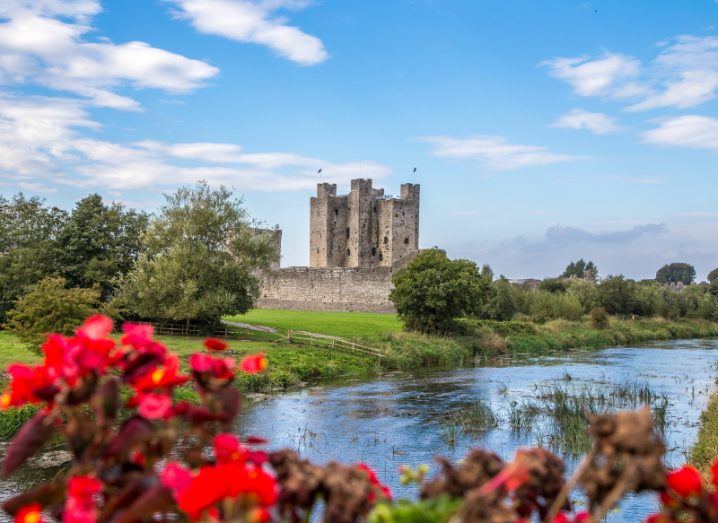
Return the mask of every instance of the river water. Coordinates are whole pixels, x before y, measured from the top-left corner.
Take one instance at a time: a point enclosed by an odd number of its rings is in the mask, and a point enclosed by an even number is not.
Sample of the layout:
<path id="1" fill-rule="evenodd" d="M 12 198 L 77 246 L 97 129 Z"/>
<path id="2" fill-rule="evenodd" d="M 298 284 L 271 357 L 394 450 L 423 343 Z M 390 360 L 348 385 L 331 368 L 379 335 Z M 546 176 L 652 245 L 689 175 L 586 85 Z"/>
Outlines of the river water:
<path id="1" fill-rule="evenodd" d="M 457 461 L 474 445 L 488 448 L 509 460 L 517 448 L 540 443 L 563 455 L 572 469 L 580 461 L 581 449 L 564 445 L 561 428 L 551 418 L 552 401 L 545 399 L 573 395 L 591 398 L 590 409 L 608 411 L 623 407 L 635 407 L 648 397 L 652 404 L 665 406 L 665 437 L 668 449 L 667 464 L 672 467 L 682 464 L 696 437 L 700 416 L 715 385 L 718 374 L 718 340 L 680 340 L 635 347 L 612 348 L 596 351 L 579 351 L 553 356 L 505 359 L 470 368 L 392 374 L 370 381 L 318 387 L 287 393 L 256 397 L 245 409 L 236 430 L 241 435 L 259 435 L 269 438 L 272 448 L 292 447 L 314 461 L 366 462 L 375 469 L 397 498 L 416 498 L 416 487 L 400 485 L 398 469 L 400 465 L 431 464 L 434 456 L 443 455 Z M 608 517 L 611 522 L 640 522 L 656 507 L 655 496 L 641 495 L 628 498 Z M 28 481 L 46 478 L 56 471 L 35 469 L 31 465 L 12 478 L 1 482 L 0 500 L 26 488 Z M 488 425 L 465 430 L 451 421 L 452 415 L 477 405 L 490 414 L 491 421 Z M 519 431 L 510 421 L 513 413 L 525 411 L 528 406 L 542 410 L 536 417 L 524 418 L 524 425 Z M 4 514 L 0 514 L 0 521 L 10 521 Z"/>
<path id="2" fill-rule="evenodd" d="M 551 390 L 594 397 L 593 405 L 608 410 L 640 403 L 644 396 L 626 405 L 615 399 L 624 391 L 650 390 L 654 405 L 666 404 L 664 432 L 668 450 L 666 463 L 672 467 L 682 464 L 696 437 L 700 416 L 716 383 L 718 358 L 718 340 L 680 340 L 653 344 L 649 346 L 616 348 L 587 352 L 575 352 L 558 356 L 490 362 L 481 367 L 390 375 L 372 381 L 320 387 L 256 399 L 244 413 L 236 431 L 244 435 L 253 434 L 269 437 L 273 448 L 293 447 L 303 455 L 318 462 L 333 460 L 368 463 L 393 490 L 395 497 L 416 497 L 415 487 L 400 486 L 398 468 L 401 464 L 431 464 L 433 456 L 443 455 L 458 461 L 471 447 L 480 446 L 490 449 L 509 460 L 518 447 L 541 443 L 564 455 L 572 468 L 580 459 L 580 452 L 564 448 L 549 411 L 535 418 L 522 431 L 512 430 L 509 420 L 512 413 L 527 405 L 552 405 L 542 400 Z M 446 419 L 449 414 L 479 403 L 489 408 L 495 419 L 488 430 L 462 430 Z M 657 506 L 653 495 L 641 495 L 628 498 L 608 517 L 612 521 L 640 521 Z"/>

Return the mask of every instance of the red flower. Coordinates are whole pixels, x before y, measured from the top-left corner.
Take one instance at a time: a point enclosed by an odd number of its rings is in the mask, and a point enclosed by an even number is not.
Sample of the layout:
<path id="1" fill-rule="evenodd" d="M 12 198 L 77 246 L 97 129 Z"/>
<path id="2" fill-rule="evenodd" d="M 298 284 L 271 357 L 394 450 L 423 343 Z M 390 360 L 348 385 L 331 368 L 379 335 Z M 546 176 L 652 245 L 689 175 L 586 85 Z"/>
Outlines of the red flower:
<path id="1" fill-rule="evenodd" d="M 97 511 L 94 498 L 102 489 L 102 483 L 98 480 L 89 476 L 74 476 L 69 480 L 67 489 L 68 493 L 62 517 L 63 523 L 96 523 Z"/>
<path id="2" fill-rule="evenodd" d="M 124 334 L 121 339 L 121 343 L 127 345 L 131 345 L 136 348 L 141 347 L 151 342 L 154 335 L 154 327 L 150 324 L 145 324 L 129 323 L 123 323 L 123 327 L 122 329 Z"/>
<path id="3" fill-rule="evenodd" d="M 668 487 L 681 497 L 686 498 L 698 494 L 702 491 L 703 487 L 701 474 L 696 468 L 691 465 L 686 465 L 681 468 L 670 472 L 666 475 L 666 479 Z"/>
<path id="4" fill-rule="evenodd" d="M 212 367 L 213 358 L 207 354 L 201 353 L 196 353 L 191 355 L 189 362 L 192 371 L 199 373 L 203 373 L 211 371 Z"/>
<path id="5" fill-rule="evenodd" d="M 138 413 L 147 420 L 164 419 L 170 417 L 173 411 L 173 405 L 171 397 L 165 394 L 145 393 L 138 398 Z"/>
<path id="6" fill-rule="evenodd" d="M 209 374 L 214 378 L 218 379 L 229 380 L 234 377 L 234 368 L 237 362 L 232 358 L 216 358 L 204 353 L 196 353 L 191 356 L 189 361 L 192 371 L 198 374 Z"/>
<path id="7" fill-rule="evenodd" d="M 77 331 L 78 336 L 87 338 L 95 341 L 102 340 L 108 337 L 112 331 L 113 327 L 113 321 L 108 317 L 100 314 L 96 314 L 88 318 Z"/>
<path id="8" fill-rule="evenodd" d="M 206 348 L 210 350 L 217 351 L 222 351 L 228 348 L 228 344 L 222 340 L 217 338 L 206 338 L 203 343 Z"/>
<path id="9" fill-rule="evenodd" d="M 168 462 L 167 464 L 160 474 L 160 480 L 163 486 L 172 492 L 176 499 L 192 482 L 192 475 L 190 470 L 177 462 Z"/>
<path id="10" fill-rule="evenodd" d="M 359 463 L 356 467 L 361 470 L 367 473 L 369 477 L 370 483 L 380 491 L 384 498 L 388 500 L 392 500 L 392 495 L 390 490 L 388 487 L 381 483 L 376 474 L 367 464 L 363 463 Z M 374 496 L 370 496 L 370 501 L 373 501 Z"/>
<path id="11" fill-rule="evenodd" d="M 133 387 L 139 392 L 143 392 L 155 389 L 168 389 L 183 384 L 190 379 L 188 376 L 179 374 L 180 365 L 178 357 L 174 354 L 167 354 L 162 363 L 155 367 L 149 367 L 142 375 L 132 378 L 130 381 Z"/>
<path id="12" fill-rule="evenodd" d="M 24 507 L 19 510 L 16 514 L 14 520 L 15 523 L 43 523 L 44 520 L 41 513 L 42 507 L 38 504 L 35 503 Z"/>
<path id="13" fill-rule="evenodd" d="M 240 368 L 246 373 L 251 374 L 255 374 L 264 371 L 268 366 L 268 360 L 264 354 L 257 354 L 244 357 L 240 363 Z"/>
<path id="14" fill-rule="evenodd" d="M 73 476 L 68 483 L 68 495 L 86 501 L 91 501 L 93 496 L 99 493 L 102 489 L 102 483 L 98 480 L 90 476 Z"/>
<path id="15" fill-rule="evenodd" d="M 227 463 L 241 459 L 244 453 L 239 440 L 237 437 L 231 434 L 223 433 L 216 435 L 213 441 L 214 450 L 218 463 Z"/>

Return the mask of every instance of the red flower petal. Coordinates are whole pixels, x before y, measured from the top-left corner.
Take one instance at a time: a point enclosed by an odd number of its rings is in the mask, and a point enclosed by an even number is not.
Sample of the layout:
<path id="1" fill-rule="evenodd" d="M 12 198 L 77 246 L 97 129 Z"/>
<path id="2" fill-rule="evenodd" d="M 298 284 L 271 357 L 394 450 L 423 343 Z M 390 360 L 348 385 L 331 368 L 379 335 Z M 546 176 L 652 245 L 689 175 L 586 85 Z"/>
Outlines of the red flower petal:
<path id="1" fill-rule="evenodd" d="M 268 366 L 268 360 L 264 354 L 257 354 L 244 357 L 240 363 L 240 368 L 246 373 L 251 374 L 255 374 L 264 371 Z"/>
<path id="2" fill-rule="evenodd" d="M 147 393 L 139 397 L 138 412 L 141 416 L 148 420 L 161 419 L 165 419 L 172 415 L 173 409 L 172 399 L 168 396 L 163 394 Z"/>
<path id="3" fill-rule="evenodd" d="M 101 340 L 109 336 L 113 328 L 113 321 L 108 317 L 100 314 L 96 314 L 88 318 L 77 331 L 77 334 L 93 340 Z"/>
<path id="4" fill-rule="evenodd" d="M 218 351 L 222 351 L 228 348 L 228 344 L 222 340 L 217 338 L 206 338 L 203 343 L 206 348 L 210 350 Z"/>
<path id="5" fill-rule="evenodd" d="M 682 497 L 686 498 L 701 492 L 703 488 L 702 478 L 700 473 L 696 468 L 691 465 L 687 465 L 679 469 L 669 472 L 666 476 L 667 486 Z"/>

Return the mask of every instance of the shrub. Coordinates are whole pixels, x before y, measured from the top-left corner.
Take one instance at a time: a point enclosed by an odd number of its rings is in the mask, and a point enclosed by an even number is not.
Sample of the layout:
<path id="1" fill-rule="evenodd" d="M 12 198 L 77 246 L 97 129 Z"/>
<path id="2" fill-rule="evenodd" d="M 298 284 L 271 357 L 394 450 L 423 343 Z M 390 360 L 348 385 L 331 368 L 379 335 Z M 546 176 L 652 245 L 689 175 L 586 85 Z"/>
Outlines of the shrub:
<path id="1" fill-rule="evenodd" d="M 44 279 L 34 286 L 29 293 L 16 302 L 15 307 L 7 312 L 7 321 L 3 327 L 17 335 L 34 349 L 38 349 L 47 333 L 56 332 L 64 334 L 71 334 L 73 330 L 82 320 L 95 312 L 100 302 L 100 291 L 95 289 L 65 288 L 65 279 L 58 277 L 52 277 Z"/>
<path id="2" fill-rule="evenodd" d="M 598 329 L 607 329 L 610 325 L 610 319 L 608 314 L 605 308 L 601 307 L 595 307 L 591 312 L 590 319 L 592 327 Z"/>
<path id="3" fill-rule="evenodd" d="M 481 311 L 491 293 L 491 282 L 481 276 L 475 263 L 467 260 L 450 260 L 444 251 L 435 248 L 420 252 L 407 267 L 394 275 L 393 280 L 394 288 L 390 294 L 390 298 L 408 329 L 428 333 L 448 333 L 455 327 L 455 320 L 461 316 Z"/>
<path id="4" fill-rule="evenodd" d="M 570 294 L 557 294 L 545 291 L 540 291 L 533 294 L 530 307 L 530 313 L 535 320 L 539 322 L 543 322 L 555 319 L 564 319 L 572 321 L 576 321 L 580 320 L 583 314 L 583 309 L 578 299 L 574 296 Z"/>

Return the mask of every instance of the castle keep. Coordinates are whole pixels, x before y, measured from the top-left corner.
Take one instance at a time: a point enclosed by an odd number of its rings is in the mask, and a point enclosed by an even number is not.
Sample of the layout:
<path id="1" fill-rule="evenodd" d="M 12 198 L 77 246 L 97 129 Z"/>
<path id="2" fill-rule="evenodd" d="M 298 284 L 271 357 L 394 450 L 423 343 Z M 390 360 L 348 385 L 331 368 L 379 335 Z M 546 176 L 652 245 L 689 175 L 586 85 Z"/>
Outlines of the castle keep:
<path id="1" fill-rule="evenodd" d="M 418 250 L 419 218 L 419 185 L 405 184 L 401 186 L 401 194 L 399 198 L 384 195 L 384 189 L 373 189 L 371 179 L 357 179 L 351 181 L 351 190 L 348 195 L 336 196 L 337 184 L 318 184 L 316 197 L 311 197 L 310 252 L 310 266 L 318 268 L 335 267 L 390 267 L 415 254 Z"/>
<path id="2" fill-rule="evenodd" d="M 416 184 L 402 184 L 399 197 L 385 195 L 384 190 L 373 188 L 371 179 L 352 179 L 349 194 L 337 196 L 337 184 L 320 183 L 317 187 L 317 195 L 310 200 L 310 267 L 293 267 L 264 271 L 257 306 L 267 308 L 383 312 L 392 312 L 394 308 L 389 298 L 392 287 L 392 273 L 410 261 L 418 251 L 420 186 Z M 275 231 L 274 239 L 281 238 L 281 231 Z"/>

